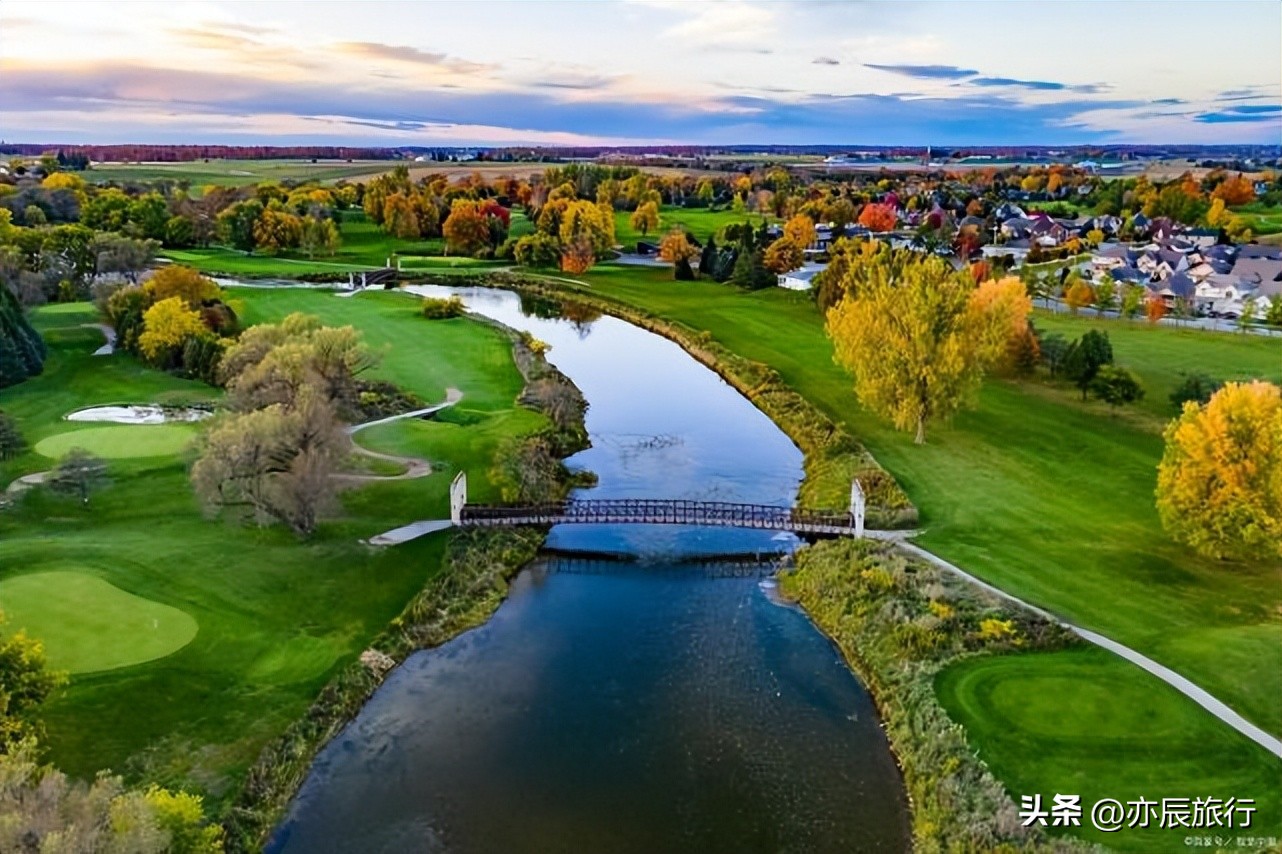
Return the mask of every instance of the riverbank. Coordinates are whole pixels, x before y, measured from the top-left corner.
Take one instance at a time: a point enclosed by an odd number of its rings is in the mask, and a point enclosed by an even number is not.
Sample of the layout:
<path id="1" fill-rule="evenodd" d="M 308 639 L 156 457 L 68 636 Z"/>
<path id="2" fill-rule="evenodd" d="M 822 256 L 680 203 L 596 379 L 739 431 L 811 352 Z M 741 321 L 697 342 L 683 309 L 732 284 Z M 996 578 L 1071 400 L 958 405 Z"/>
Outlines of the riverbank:
<path id="1" fill-rule="evenodd" d="M 303 782 L 318 752 L 354 718 L 389 673 L 415 651 L 440 645 L 488 620 L 504 599 L 510 579 L 535 557 L 547 534 L 544 529 L 463 529 L 450 533 L 441 572 L 431 576 L 425 586 L 356 660 L 342 668 L 328 683 L 306 713 L 261 753 L 223 822 L 229 852 L 260 851 Z M 582 420 L 587 405 L 573 383 L 543 358 L 534 341 L 490 320 L 474 316 L 473 320 L 500 330 L 512 343 L 513 360 L 524 381 L 519 403 L 544 414 L 550 424 L 545 429 L 508 440 L 497 449 L 489 479 L 505 490 L 515 475 L 503 462 L 537 457 L 551 476 L 540 480 L 521 479 L 523 487 L 538 490 L 541 494 L 523 496 L 545 500 L 561 499 L 577 481 L 559 460 L 587 446 L 587 433 Z"/>
<path id="2" fill-rule="evenodd" d="M 709 332 L 655 315 L 631 304 L 596 293 L 569 287 L 566 283 L 518 274 L 498 272 L 482 276 L 423 277 L 414 281 L 460 287 L 475 286 L 507 288 L 525 296 L 588 307 L 615 317 L 675 342 L 693 358 L 715 372 L 765 414 L 803 451 L 805 476 L 798 494 L 798 505 L 808 509 L 848 509 L 852 479 L 859 478 L 868 500 L 867 524 L 870 528 L 907 529 L 917 524 L 917 512 L 902 489 L 857 440 L 784 382 L 777 372 L 764 364 L 742 357 L 717 342 Z"/>
<path id="3" fill-rule="evenodd" d="M 795 568 L 780 575 L 780 592 L 800 605 L 837 646 L 845 660 L 871 692 L 905 780 L 911 803 L 914 849 L 921 852 L 1010 850 L 1070 852 L 1091 850 L 1076 840 L 1048 838 L 1038 827 L 1023 827 L 1016 804 L 967 744 L 965 735 L 935 698 L 934 681 L 938 673 L 956 662 L 979 656 L 1081 648 L 1082 642 L 1058 625 L 1028 611 L 1014 607 L 928 564 L 908 559 L 891 545 L 872 541 L 836 540 L 818 543 L 798 553 Z"/>

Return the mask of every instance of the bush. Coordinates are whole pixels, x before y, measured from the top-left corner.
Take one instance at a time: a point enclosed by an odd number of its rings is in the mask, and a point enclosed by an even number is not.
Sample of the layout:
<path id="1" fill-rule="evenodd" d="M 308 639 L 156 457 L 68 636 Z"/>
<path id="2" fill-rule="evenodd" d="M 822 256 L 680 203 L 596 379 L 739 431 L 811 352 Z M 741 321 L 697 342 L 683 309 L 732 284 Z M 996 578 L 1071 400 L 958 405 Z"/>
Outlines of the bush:
<path id="1" fill-rule="evenodd" d="M 25 452 L 27 445 L 25 440 L 19 431 L 16 422 L 9 416 L 0 411 L 0 460 L 6 460 L 15 458 Z"/>
<path id="2" fill-rule="evenodd" d="M 434 320 L 454 318 L 462 315 L 465 309 L 462 300 L 456 296 L 452 296 L 442 299 L 424 297 L 421 303 L 421 312 L 424 317 Z"/>

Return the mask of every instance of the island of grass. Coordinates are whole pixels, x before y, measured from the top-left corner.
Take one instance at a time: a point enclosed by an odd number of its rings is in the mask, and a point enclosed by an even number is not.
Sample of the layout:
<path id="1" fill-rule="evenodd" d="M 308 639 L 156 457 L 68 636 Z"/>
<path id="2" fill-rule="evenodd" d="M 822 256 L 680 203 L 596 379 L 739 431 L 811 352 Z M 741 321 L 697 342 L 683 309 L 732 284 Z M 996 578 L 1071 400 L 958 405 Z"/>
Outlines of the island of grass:
<path id="1" fill-rule="evenodd" d="M 46 437 L 35 444 L 34 449 L 36 453 L 48 458 L 58 459 L 74 448 L 80 448 L 105 459 L 117 459 L 166 456 L 180 453 L 189 446 L 198 433 L 192 426 L 175 425 L 117 425 L 71 430 Z"/>
<path id="2" fill-rule="evenodd" d="M 109 458 L 110 483 L 87 504 L 34 488 L 0 516 L 0 597 L 14 627 L 28 622 L 33 636 L 45 635 L 55 665 L 74 671 L 70 683 L 43 708 L 49 762 L 84 779 L 107 767 L 136 780 L 160 782 L 205 794 L 210 812 L 221 813 L 261 751 L 304 714 L 334 673 L 353 661 L 440 569 L 447 535 L 430 535 L 391 549 L 371 549 L 360 541 L 414 520 L 448 515 L 448 482 L 462 468 L 482 501 L 498 498 L 487 476 L 501 441 L 543 429 L 546 419 L 514 404 L 523 386 L 505 334 L 466 318 L 426 323 L 403 294 L 371 292 L 347 299 L 301 290 L 237 292 L 246 322 L 275 321 L 296 310 L 318 314 L 326 323 L 355 325 L 385 358 L 373 373 L 429 401 L 441 400 L 448 385 L 465 390 L 462 410 L 438 421 L 395 422 L 361 434 L 360 442 L 376 450 L 428 458 L 435 464 L 430 477 L 367 484 L 342 492 L 342 510 L 305 543 L 279 527 L 262 528 L 206 519 L 192 493 L 184 453 Z M 34 447 L 84 443 L 89 432 L 107 428 L 112 444 L 171 427 L 197 435 L 200 425 L 71 427 L 64 414 L 105 401 L 148 401 L 175 406 L 209 401 L 218 395 L 211 387 L 148 368 L 123 352 L 105 360 L 89 355 L 101 344 L 91 305 L 81 304 L 38 308 L 32 318 L 51 346 L 43 375 L 0 391 L 0 408 L 17 420 L 33 451 L 0 464 L 0 484 L 51 465 Z M 115 658 L 86 662 L 50 603 L 43 611 L 29 600 L 70 596 L 68 589 L 111 604 L 92 619 L 112 621 L 102 653 Z M 10 608 L 8 591 L 29 585 L 26 604 Z M 185 620 L 199 630 L 183 639 Z"/>

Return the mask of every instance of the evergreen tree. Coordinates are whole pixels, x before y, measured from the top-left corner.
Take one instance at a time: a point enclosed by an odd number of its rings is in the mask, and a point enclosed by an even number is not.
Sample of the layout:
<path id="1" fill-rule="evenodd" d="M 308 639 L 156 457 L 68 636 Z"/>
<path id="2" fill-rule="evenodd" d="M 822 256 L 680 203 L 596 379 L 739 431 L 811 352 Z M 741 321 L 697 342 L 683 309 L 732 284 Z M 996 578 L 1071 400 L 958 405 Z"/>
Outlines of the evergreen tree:
<path id="1" fill-rule="evenodd" d="M 28 322 L 16 298 L 8 288 L 0 285 L 0 388 L 15 384 L 41 373 L 46 350 L 43 340 Z"/>
<path id="2" fill-rule="evenodd" d="M 1090 330 L 1070 346 L 1063 360 L 1063 372 L 1081 391 L 1084 401 L 1088 390 L 1102 367 L 1113 363 L 1113 351 L 1107 334 L 1096 330 Z"/>
<path id="3" fill-rule="evenodd" d="M 707 243 L 703 247 L 700 257 L 699 271 L 702 276 L 715 278 L 715 269 L 717 265 L 718 249 L 714 236 L 709 236 Z"/>

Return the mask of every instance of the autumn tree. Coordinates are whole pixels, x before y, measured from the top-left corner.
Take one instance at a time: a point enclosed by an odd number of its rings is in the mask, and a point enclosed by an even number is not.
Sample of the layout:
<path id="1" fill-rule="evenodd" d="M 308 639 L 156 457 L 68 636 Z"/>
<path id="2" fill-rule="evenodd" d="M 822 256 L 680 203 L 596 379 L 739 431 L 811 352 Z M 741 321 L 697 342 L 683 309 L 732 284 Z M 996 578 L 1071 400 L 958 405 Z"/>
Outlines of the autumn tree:
<path id="1" fill-rule="evenodd" d="M 766 268 L 776 274 L 781 274 L 801 267 L 804 260 L 804 254 L 801 246 L 789 237 L 785 236 L 773 241 L 765 251 L 763 260 Z"/>
<path id="2" fill-rule="evenodd" d="M 236 249 L 251 254 L 256 245 L 255 226 L 264 209 L 262 203 L 254 199 L 233 204 L 219 213 L 216 220 L 219 239 Z"/>
<path id="3" fill-rule="evenodd" d="M 270 253 L 276 253 L 299 246 L 302 235 L 302 219 L 282 208 L 268 207 L 258 218 L 254 224 L 253 231 L 255 242 L 258 248 Z"/>
<path id="4" fill-rule="evenodd" d="M 483 209 L 483 203 L 466 199 L 460 198 L 453 202 L 450 213 L 442 225 L 442 229 L 449 251 L 454 254 L 474 256 L 490 244 L 490 231 L 486 215 Z"/>
<path id="5" fill-rule="evenodd" d="M 560 263 L 562 271 L 577 275 L 586 272 L 595 263 L 596 255 L 595 250 L 589 238 L 585 237 L 579 237 L 569 244 L 561 248 Z"/>
<path id="6" fill-rule="evenodd" d="M 1204 555 L 1217 558 L 1264 559 L 1282 557 L 1282 389 L 1270 383 L 1257 381 L 1249 383 L 1228 383 L 1203 405 L 1188 401 L 1182 413 L 1165 431 L 1166 450 L 1158 469 L 1157 507 L 1163 526 L 1172 537 Z"/>
<path id="7" fill-rule="evenodd" d="M 210 333 L 199 312 L 188 307 L 181 297 L 175 296 L 155 302 L 143 313 L 143 330 L 138 339 L 138 347 L 143 356 L 151 363 L 163 367 L 170 367 L 177 361 L 187 340 L 192 337 L 205 336 Z"/>
<path id="8" fill-rule="evenodd" d="M 300 246 L 309 259 L 319 252 L 332 256 L 340 245 L 341 240 L 339 231 L 333 220 L 326 218 L 318 218 L 311 215 L 303 218 Z"/>
<path id="9" fill-rule="evenodd" d="M 1150 323 L 1155 324 L 1159 322 L 1167 313 L 1167 306 L 1165 301 L 1159 296 L 1151 293 L 1145 300 L 1144 306 L 1146 318 Z"/>
<path id="10" fill-rule="evenodd" d="M 889 262 L 871 266 L 857 289 L 827 314 L 827 330 L 834 343 L 837 359 L 855 375 L 855 392 L 861 403 L 892 422 L 898 429 L 915 431 L 915 442 L 924 443 L 926 424 L 954 413 L 978 387 L 985 371 L 1001 358 L 1013 327 L 1026 324 L 1028 300 L 1011 299 L 1019 282 L 1013 278 L 988 289 L 976 289 L 967 271 L 958 272 L 936 257 L 924 257 L 893 272 Z"/>
<path id="11" fill-rule="evenodd" d="M 559 265 L 561 256 L 561 247 L 557 237 L 541 232 L 521 236 L 516 242 L 514 248 L 514 257 L 518 264 L 529 267 L 555 267 Z"/>
<path id="12" fill-rule="evenodd" d="M 1222 199 L 1228 206 L 1234 206 L 1247 204 L 1255 199 L 1254 186 L 1251 180 L 1239 174 L 1224 181 L 1211 192 L 1214 199 Z"/>
<path id="13" fill-rule="evenodd" d="M 631 227 L 639 232 L 644 236 L 659 227 L 659 206 L 651 201 L 638 206 L 630 218 Z"/>
<path id="14" fill-rule="evenodd" d="M 184 265 L 170 264 L 154 272 L 143 285 L 143 290 L 152 302 L 159 302 L 177 296 L 188 308 L 197 308 L 209 301 L 220 299 L 223 294 L 216 283 L 193 268 Z"/>
<path id="15" fill-rule="evenodd" d="M 1086 242 L 1092 248 L 1097 247 L 1104 241 L 1105 237 L 1104 232 L 1097 228 L 1088 231 L 1086 235 Z"/>
<path id="16" fill-rule="evenodd" d="M 898 221 L 898 216 L 894 208 L 888 205 L 871 203 L 865 205 L 859 216 L 858 223 L 870 231 L 877 233 L 887 232 L 894 229 Z"/>
<path id="17" fill-rule="evenodd" d="M 817 232 L 814 221 L 804 214 L 798 214 L 788 219 L 783 228 L 783 238 L 789 240 L 797 247 L 803 250 L 817 242 Z"/>
<path id="18" fill-rule="evenodd" d="M 1206 224 L 1213 228 L 1222 228 L 1227 224 L 1231 215 L 1227 209 L 1225 201 L 1222 197 L 1215 197 L 1205 217 Z"/>
<path id="19" fill-rule="evenodd" d="M 0 611 L 0 756 L 10 753 L 20 741 L 38 736 L 42 730 L 36 714 L 41 705 L 55 689 L 65 683 L 66 675 L 47 669 L 43 646 L 41 642 L 28 636 L 24 630 L 4 631 L 5 615 Z"/>
<path id="20" fill-rule="evenodd" d="M 1096 298 L 1095 291 L 1087 282 L 1075 276 L 1071 276 L 1068 281 L 1064 296 L 1065 302 L 1075 315 L 1082 308 L 1093 304 Z"/>

